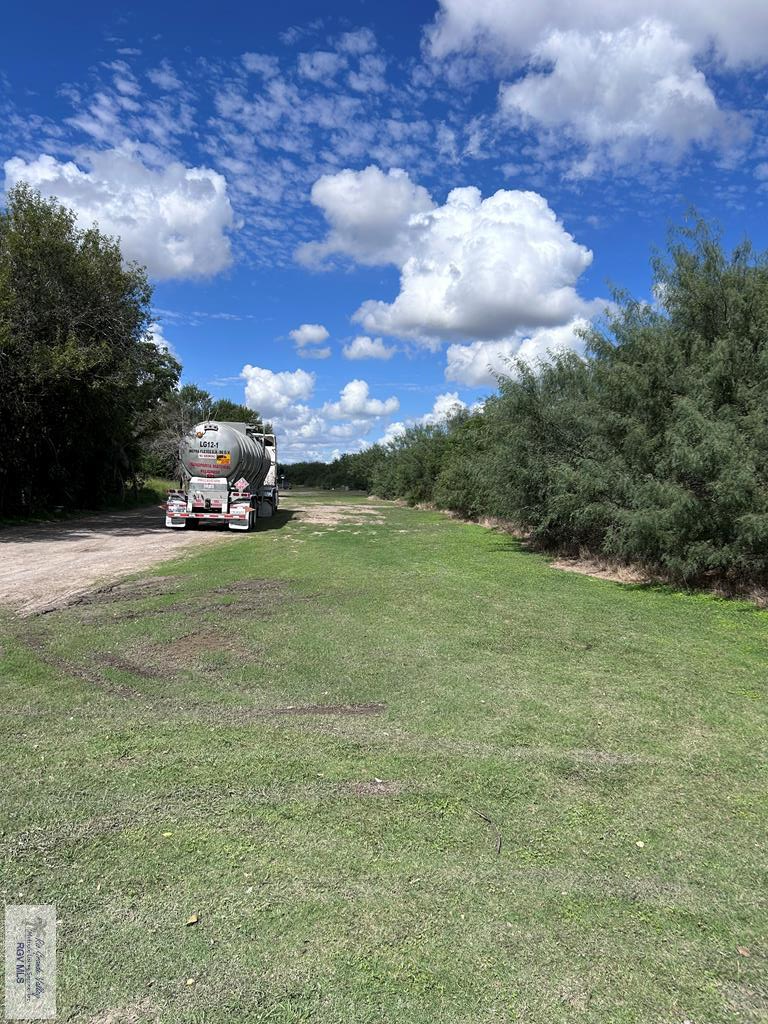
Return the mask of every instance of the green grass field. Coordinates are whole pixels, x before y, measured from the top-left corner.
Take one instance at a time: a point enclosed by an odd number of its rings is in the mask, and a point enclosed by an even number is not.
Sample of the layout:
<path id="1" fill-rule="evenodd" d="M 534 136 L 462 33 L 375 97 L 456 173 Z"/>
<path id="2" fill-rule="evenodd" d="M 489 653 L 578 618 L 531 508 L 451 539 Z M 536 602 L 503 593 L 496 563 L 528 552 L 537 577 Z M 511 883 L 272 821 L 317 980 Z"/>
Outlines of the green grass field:
<path id="1" fill-rule="evenodd" d="M 748 605 L 653 588 L 624 586 L 557 571 L 507 536 L 421 511 L 335 494 L 286 496 L 285 511 L 252 534 L 232 534 L 90 602 L 35 619 L 0 619 L 2 691 L 2 890 L 6 903 L 56 903 L 59 919 L 59 1020 L 121 1024 L 138 1021 L 375 1024 L 604 1022 L 608 1024 L 709 1024 L 768 1021 L 768 954 L 766 900 L 766 682 L 768 615 Z M 301 519 L 291 513 L 321 502 L 347 503 L 351 514 Z"/>

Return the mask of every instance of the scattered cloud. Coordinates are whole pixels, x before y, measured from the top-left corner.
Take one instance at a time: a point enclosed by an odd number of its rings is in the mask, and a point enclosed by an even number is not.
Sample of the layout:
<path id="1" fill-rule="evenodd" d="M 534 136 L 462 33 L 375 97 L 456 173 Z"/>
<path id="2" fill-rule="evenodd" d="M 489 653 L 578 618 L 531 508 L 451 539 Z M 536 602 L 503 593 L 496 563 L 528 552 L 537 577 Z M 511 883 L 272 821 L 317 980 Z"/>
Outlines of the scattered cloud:
<path id="1" fill-rule="evenodd" d="M 5 162 L 5 189 L 23 180 L 46 196 L 53 196 L 76 212 L 80 227 L 90 227 L 94 222 L 106 233 L 119 238 L 124 256 L 146 265 L 152 277 L 161 279 L 211 276 L 225 269 L 231 262 L 229 231 L 233 226 L 234 218 L 227 191 L 227 183 L 222 175 L 207 167 L 189 167 L 173 160 L 158 167 L 145 163 L 135 149 L 126 147 L 90 152 L 83 156 L 82 166 L 72 161 L 62 162 L 46 154 L 29 161 L 16 157 Z"/>
<path id="2" fill-rule="evenodd" d="M 387 85 L 385 76 L 386 62 L 382 56 L 371 54 L 366 54 L 360 58 L 359 66 L 356 71 L 350 71 L 347 77 L 347 81 L 351 88 L 361 93 L 382 93 L 386 91 Z"/>
<path id="3" fill-rule="evenodd" d="M 549 0 L 535 5 L 519 0 L 440 0 L 440 11 L 427 33 L 428 45 L 434 57 L 442 58 L 456 52 L 487 52 L 501 58 L 525 58 L 548 32 L 573 30 L 583 32 L 617 31 L 649 18 L 666 22 L 699 53 L 705 53 L 711 45 L 728 66 L 765 60 L 764 42 L 768 28 L 768 7 L 753 0 L 731 0 L 730 4 L 702 3 L 698 0 L 679 0 L 674 5 L 665 0 L 582 0 L 577 5 L 570 0 Z"/>
<path id="4" fill-rule="evenodd" d="M 301 76 L 314 82 L 329 83 L 342 68 L 346 66 L 347 62 L 345 57 L 332 51 L 316 51 L 307 53 L 300 53 L 298 57 L 298 71 Z"/>
<path id="5" fill-rule="evenodd" d="M 169 61 L 165 60 L 156 68 L 150 69 L 147 73 L 148 78 L 155 86 L 164 91 L 171 91 L 180 89 L 182 84 L 172 67 Z"/>
<path id="6" fill-rule="evenodd" d="M 332 355 L 332 349 L 328 346 L 320 348 L 315 348 L 306 346 L 308 347 L 299 348 L 297 353 L 299 357 L 304 359 L 323 360 L 328 358 Z"/>
<path id="7" fill-rule="evenodd" d="M 359 336 L 343 347 L 343 356 L 350 360 L 361 360 L 366 359 L 389 360 L 398 350 L 393 346 L 387 346 L 381 338 L 371 338 L 367 336 Z"/>
<path id="8" fill-rule="evenodd" d="M 280 67 L 278 58 L 272 55 L 247 52 L 242 55 L 241 61 L 244 67 L 248 72 L 255 74 L 259 74 L 267 78 L 272 78 L 279 74 Z"/>
<path id="9" fill-rule="evenodd" d="M 329 332 L 323 325 L 304 323 L 298 328 L 290 331 L 289 335 L 295 344 L 297 353 L 300 358 L 319 360 L 327 359 L 331 354 L 331 348 L 327 346 L 321 348 L 315 347 L 320 345 L 329 338 Z"/>
<path id="10" fill-rule="evenodd" d="M 340 37 L 338 48 L 343 51 L 350 54 L 361 55 L 368 53 L 376 49 L 376 38 L 372 30 L 368 28 L 361 28 L 356 30 L 344 33 Z"/>
<path id="11" fill-rule="evenodd" d="M 444 422 L 452 416 L 461 411 L 467 408 L 466 402 L 460 399 L 457 392 L 449 392 L 437 395 L 432 409 L 421 417 L 419 421 L 421 424 L 428 425 Z"/>
<path id="12" fill-rule="evenodd" d="M 384 272 L 359 274 L 348 288 L 335 276 L 327 285 L 350 299 L 359 334 L 343 346 L 345 359 L 391 359 L 395 337 L 435 350 L 448 343 L 445 377 L 455 387 L 491 387 L 510 357 L 536 358 L 555 346 L 580 347 L 572 328 L 595 310 L 582 283 L 593 254 L 557 220 L 555 209 L 588 231 L 597 205 L 605 222 L 616 223 L 625 210 L 645 213 L 705 171 L 703 149 L 723 148 L 718 170 L 742 176 L 722 183 L 739 202 L 748 203 L 749 183 L 768 189 L 764 70 L 768 7 L 753 0 L 733 0 L 730 5 L 661 0 L 438 0 L 439 14 L 428 31 L 421 62 L 380 46 L 368 27 L 344 32 L 330 16 L 288 31 L 274 53 L 246 52 L 232 60 L 178 49 L 147 52 L 121 45 L 117 59 L 94 63 L 86 80 L 60 86 L 58 100 L 71 105 L 70 116 L 62 118 L 58 101 L 45 118 L 0 74 L 7 186 L 22 178 L 74 208 L 82 225 L 94 223 L 120 238 L 126 255 L 147 264 L 155 279 L 217 275 L 234 261 L 278 270 L 293 260 L 296 238 L 312 239 L 295 252 L 307 268 L 382 267 Z M 409 420 L 393 394 L 358 380 L 345 383 L 319 362 L 332 356 L 328 332 L 321 324 L 303 324 L 290 333 L 298 365 L 317 370 L 274 371 L 248 365 L 242 375 L 249 401 L 278 421 L 288 451 L 328 455 L 360 447 L 394 414 L 406 424 L 427 421 L 437 410 Z M 251 314 L 188 312 L 175 319 L 156 311 L 150 337 L 164 349 L 175 324 L 200 328 Z M 698 149 L 674 177 L 668 166 L 660 176 L 648 162 L 679 160 L 692 147 Z M 521 184 L 489 195 L 473 187 L 448 190 L 456 182 L 504 184 Z M 422 357 L 410 365 L 421 388 L 429 373 Z M 746 153 L 744 124 L 755 132 L 755 146 Z M 598 187 L 578 179 L 603 175 Z"/>
<path id="13" fill-rule="evenodd" d="M 368 382 L 359 379 L 348 382 L 341 390 L 337 402 L 327 402 L 320 408 L 308 404 L 313 395 L 316 379 L 314 374 L 301 370 L 277 372 L 248 364 L 242 368 L 241 377 L 245 382 L 245 403 L 274 423 L 280 434 L 281 458 L 287 461 L 309 458 L 328 458 L 341 444 L 345 450 L 358 450 L 366 446 L 366 436 L 378 420 L 397 411 L 400 403 L 395 396 L 382 400 L 371 397 Z"/>

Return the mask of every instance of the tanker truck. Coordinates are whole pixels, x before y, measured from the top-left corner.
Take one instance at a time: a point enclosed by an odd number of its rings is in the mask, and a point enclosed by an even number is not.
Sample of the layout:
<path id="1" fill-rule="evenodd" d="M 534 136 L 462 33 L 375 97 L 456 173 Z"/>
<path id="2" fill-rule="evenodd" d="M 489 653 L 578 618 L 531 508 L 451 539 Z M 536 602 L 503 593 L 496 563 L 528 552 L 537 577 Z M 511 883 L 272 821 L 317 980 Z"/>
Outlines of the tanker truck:
<path id="1" fill-rule="evenodd" d="M 277 484 L 277 452 L 275 435 L 264 433 L 245 423 L 213 420 L 199 423 L 181 440 L 179 450 L 183 486 L 169 493 L 166 503 L 165 527 L 180 529 L 202 522 L 226 523 L 230 530 L 249 531 L 257 517 L 271 516 L 278 507 L 279 496 Z"/>

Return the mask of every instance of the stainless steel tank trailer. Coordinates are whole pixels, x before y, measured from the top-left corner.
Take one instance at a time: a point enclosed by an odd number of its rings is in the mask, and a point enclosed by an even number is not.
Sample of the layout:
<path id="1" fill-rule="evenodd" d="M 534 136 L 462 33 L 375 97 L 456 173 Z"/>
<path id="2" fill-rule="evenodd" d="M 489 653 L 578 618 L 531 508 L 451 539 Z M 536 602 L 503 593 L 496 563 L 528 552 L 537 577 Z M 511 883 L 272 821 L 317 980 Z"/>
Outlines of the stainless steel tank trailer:
<path id="1" fill-rule="evenodd" d="M 181 529 L 198 522 L 225 522 L 230 530 L 249 531 L 253 526 L 256 518 L 270 516 L 276 511 L 279 501 L 277 481 L 277 452 L 275 435 L 264 433 L 245 423 L 224 421 L 206 421 L 195 425 L 179 444 L 183 483 L 180 489 L 169 493 L 166 504 L 165 527 Z"/>

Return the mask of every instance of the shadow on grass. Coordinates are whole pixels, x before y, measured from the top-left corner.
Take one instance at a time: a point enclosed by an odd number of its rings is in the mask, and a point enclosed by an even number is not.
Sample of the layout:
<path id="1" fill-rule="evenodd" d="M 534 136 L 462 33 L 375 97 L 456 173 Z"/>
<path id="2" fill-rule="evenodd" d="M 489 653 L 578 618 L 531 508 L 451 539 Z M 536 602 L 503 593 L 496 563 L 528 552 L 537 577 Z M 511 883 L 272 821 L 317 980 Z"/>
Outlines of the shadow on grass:
<path id="1" fill-rule="evenodd" d="M 267 518 L 257 518 L 254 526 L 251 532 L 261 532 L 283 528 L 289 522 L 295 517 L 296 511 L 292 509 L 284 509 L 280 508 L 271 516 Z"/>
<path id="2" fill-rule="evenodd" d="M 215 533 L 226 535 L 253 534 L 272 530 L 281 529 L 296 516 L 296 509 L 281 509 L 269 517 L 257 518 L 249 531 L 235 530 L 228 529 L 227 525 L 220 522 L 201 520 L 188 520 L 187 529 L 193 529 L 197 531 Z"/>

